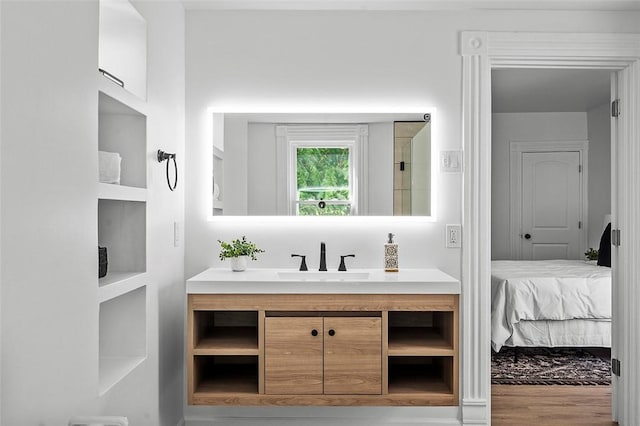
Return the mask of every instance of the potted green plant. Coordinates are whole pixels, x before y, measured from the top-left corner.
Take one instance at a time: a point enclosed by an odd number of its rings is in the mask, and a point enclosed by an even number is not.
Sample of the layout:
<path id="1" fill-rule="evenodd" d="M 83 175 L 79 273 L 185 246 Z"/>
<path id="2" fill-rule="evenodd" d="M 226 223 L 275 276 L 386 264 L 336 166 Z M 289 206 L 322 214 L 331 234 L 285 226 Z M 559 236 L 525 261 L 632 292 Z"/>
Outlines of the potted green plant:
<path id="1" fill-rule="evenodd" d="M 257 260 L 256 253 L 264 253 L 264 250 L 259 248 L 252 242 L 247 240 L 245 236 L 242 236 L 241 239 L 236 239 L 229 242 L 218 240 L 220 244 L 221 248 L 219 256 L 220 260 L 231 259 L 231 269 L 234 271 L 244 271 L 247 266 L 248 259 Z"/>
<path id="2" fill-rule="evenodd" d="M 590 248 L 583 254 L 585 254 L 585 258 L 587 262 L 588 263 L 596 263 L 598 259 L 599 251 L 595 249 L 591 248 Z"/>

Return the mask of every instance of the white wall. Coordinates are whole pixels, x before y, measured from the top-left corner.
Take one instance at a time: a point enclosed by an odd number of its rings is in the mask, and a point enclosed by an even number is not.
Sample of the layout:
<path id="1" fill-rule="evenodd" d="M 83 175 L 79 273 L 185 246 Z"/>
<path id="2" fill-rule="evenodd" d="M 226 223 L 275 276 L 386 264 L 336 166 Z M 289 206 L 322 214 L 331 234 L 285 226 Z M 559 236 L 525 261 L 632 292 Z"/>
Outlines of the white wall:
<path id="1" fill-rule="evenodd" d="M 97 90 L 98 30 L 98 1 L 1 2 L 2 101 L 1 118 L 2 157 L 0 167 L 1 221 L 2 344 L 1 425 L 64 425 L 72 415 L 125 415 L 132 425 L 176 425 L 182 416 L 183 381 L 184 248 L 173 246 L 173 221 L 184 224 L 184 180 L 180 181 L 178 191 L 171 193 L 166 186 L 164 169 L 153 158 L 158 147 L 178 154 L 180 173 L 184 172 L 184 10 L 178 1 L 157 3 L 140 1 L 135 4 L 147 20 L 149 41 L 148 116 L 147 268 L 149 280 L 147 290 L 147 360 L 100 398 L 98 392 L 97 219 L 98 94 Z"/>
<path id="2" fill-rule="evenodd" d="M 394 125 L 391 123 L 371 123 L 369 126 L 369 141 L 368 156 L 369 160 L 368 177 L 369 194 L 368 199 L 369 209 L 368 214 L 372 216 L 393 216 L 393 210 L 394 138 Z"/>
<path id="3" fill-rule="evenodd" d="M 589 174 L 588 178 L 589 192 L 589 213 L 588 246 L 598 249 L 602 233 L 604 229 L 604 219 L 606 215 L 611 213 L 611 131 L 610 103 L 608 102 L 587 111 L 589 146 Z"/>
<path id="4" fill-rule="evenodd" d="M 400 250 L 400 267 L 438 267 L 455 276 L 460 277 L 460 250 L 444 248 L 444 224 L 461 222 L 461 174 L 440 174 L 435 204 L 437 222 L 408 221 L 400 218 L 390 218 L 344 222 L 330 220 L 317 222 L 244 218 L 207 222 L 207 181 L 211 173 L 208 169 L 209 123 L 207 108 L 262 111 L 274 108 L 329 110 L 385 105 L 390 109 L 405 106 L 432 106 L 437 108 L 433 121 L 434 141 L 443 150 L 461 150 L 461 59 L 458 54 L 459 30 L 613 32 L 637 32 L 638 13 L 567 12 L 524 11 L 520 12 L 401 12 L 341 11 L 337 12 L 247 11 L 188 11 L 187 16 L 187 181 L 186 204 L 187 238 L 185 276 L 189 277 L 211 266 L 223 266 L 217 259 L 217 240 L 246 235 L 268 251 L 252 266 L 296 267 L 288 255 L 294 251 L 310 253 L 309 265 L 316 265 L 320 240 L 327 242 L 329 266 L 336 266 L 336 256 L 346 250 L 357 253 L 354 267 L 379 267 L 382 263 L 382 247 L 387 232 L 396 232 Z M 250 415 L 253 410 L 187 407 L 186 416 Z"/>
<path id="5" fill-rule="evenodd" d="M 2 425 L 64 425 L 71 415 L 98 412 L 97 387 L 97 359 L 98 335 L 96 285 L 97 266 L 95 256 L 97 167 L 97 92 L 95 88 L 97 57 L 97 2 L 74 3 L 2 2 L 2 134 L 3 146 L 1 186 L 2 206 L 2 376 Z"/>
<path id="6" fill-rule="evenodd" d="M 251 215 L 277 215 L 277 167 L 276 144 L 275 124 L 265 123 L 251 123 L 248 128 L 247 137 L 247 193 L 247 212 Z M 238 160 L 225 156 L 226 164 L 237 164 Z M 234 194 L 227 193 L 226 204 Z"/>
<path id="7" fill-rule="evenodd" d="M 602 230 L 604 215 L 610 213 L 610 129 L 607 103 L 588 112 L 554 113 L 495 113 L 492 118 L 492 259 L 511 259 L 510 246 L 510 141 L 542 141 L 589 140 L 588 165 L 588 246 L 597 248 Z"/>
<path id="8" fill-rule="evenodd" d="M 155 2 L 140 0 L 133 3 L 147 20 L 148 41 L 148 63 L 147 100 L 150 107 L 147 131 L 149 181 L 148 185 L 147 246 L 151 296 L 149 301 L 153 313 L 151 326 L 157 329 L 157 345 L 154 349 L 157 363 L 150 371 L 151 384 L 142 380 L 128 396 L 128 402 L 137 413 L 136 421 L 129 420 L 131 425 L 175 426 L 182 419 L 184 387 L 183 381 L 184 351 L 184 311 L 186 304 L 184 289 L 184 212 L 185 164 L 185 129 L 184 112 L 185 78 L 184 9 L 178 0 Z M 154 157 L 158 149 L 177 153 L 178 173 L 178 186 L 172 193 L 166 185 L 166 165 L 157 163 Z M 147 385 L 152 400 L 158 404 L 159 413 L 152 413 L 151 418 L 146 418 L 136 405 L 137 395 L 146 393 Z M 179 225 L 178 246 L 174 247 L 174 221 Z M 159 421 L 155 424 L 154 417 L 159 417 Z"/>
<path id="9" fill-rule="evenodd" d="M 583 112 L 575 113 L 497 113 L 492 115 L 492 241 L 492 259 L 511 259 L 510 246 L 510 143 L 514 141 L 547 141 L 588 140 L 587 125 L 587 113 Z"/>

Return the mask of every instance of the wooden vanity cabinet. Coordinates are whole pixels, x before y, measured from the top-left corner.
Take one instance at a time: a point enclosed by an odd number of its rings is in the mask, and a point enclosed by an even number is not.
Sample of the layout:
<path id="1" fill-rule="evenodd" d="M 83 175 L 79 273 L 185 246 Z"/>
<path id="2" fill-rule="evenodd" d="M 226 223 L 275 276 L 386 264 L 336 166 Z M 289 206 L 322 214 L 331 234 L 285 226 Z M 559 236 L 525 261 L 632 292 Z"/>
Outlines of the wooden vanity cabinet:
<path id="1" fill-rule="evenodd" d="M 382 391 L 381 385 L 382 367 L 382 351 L 381 318 L 377 317 L 324 317 L 324 394 L 345 395 L 351 394 L 360 395 L 380 395 Z"/>
<path id="2" fill-rule="evenodd" d="M 265 319 L 265 394 L 274 394 L 291 395 L 302 394 L 323 394 L 323 318 L 271 317 Z"/>
<path id="3" fill-rule="evenodd" d="M 413 406 L 454 406 L 459 405 L 458 294 L 369 295 L 357 294 L 188 294 L 187 388 L 189 405 L 324 405 Z"/>
<path id="4" fill-rule="evenodd" d="M 381 318 L 377 317 L 292 317 L 265 317 L 265 394 L 295 395 L 299 394 L 354 395 L 381 394 L 382 356 Z"/>

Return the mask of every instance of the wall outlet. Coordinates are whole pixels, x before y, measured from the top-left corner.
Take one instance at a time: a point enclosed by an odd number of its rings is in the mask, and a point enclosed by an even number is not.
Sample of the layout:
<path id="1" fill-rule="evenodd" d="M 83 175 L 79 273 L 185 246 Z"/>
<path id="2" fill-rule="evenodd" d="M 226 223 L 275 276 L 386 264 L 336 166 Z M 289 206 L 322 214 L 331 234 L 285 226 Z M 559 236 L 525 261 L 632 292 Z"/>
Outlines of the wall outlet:
<path id="1" fill-rule="evenodd" d="M 461 224 L 446 224 L 446 248 L 461 248 Z"/>

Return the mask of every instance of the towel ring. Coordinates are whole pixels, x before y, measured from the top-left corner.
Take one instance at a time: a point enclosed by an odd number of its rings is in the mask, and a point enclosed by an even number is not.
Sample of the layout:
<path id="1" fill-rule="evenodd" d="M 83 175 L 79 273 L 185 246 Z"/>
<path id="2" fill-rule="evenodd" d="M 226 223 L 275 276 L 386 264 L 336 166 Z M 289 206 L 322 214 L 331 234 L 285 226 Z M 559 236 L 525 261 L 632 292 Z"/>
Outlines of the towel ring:
<path id="1" fill-rule="evenodd" d="M 158 149 L 157 154 L 157 159 L 160 163 L 166 160 L 167 161 L 166 166 L 166 176 L 167 184 L 170 190 L 173 191 L 176 189 L 178 177 L 178 173 L 176 159 L 176 153 L 168 153 Z M 173 160 L 175 177 L 173 185 L 171 184 L 169 174 L 169 165 L 171 160 Z"/>

